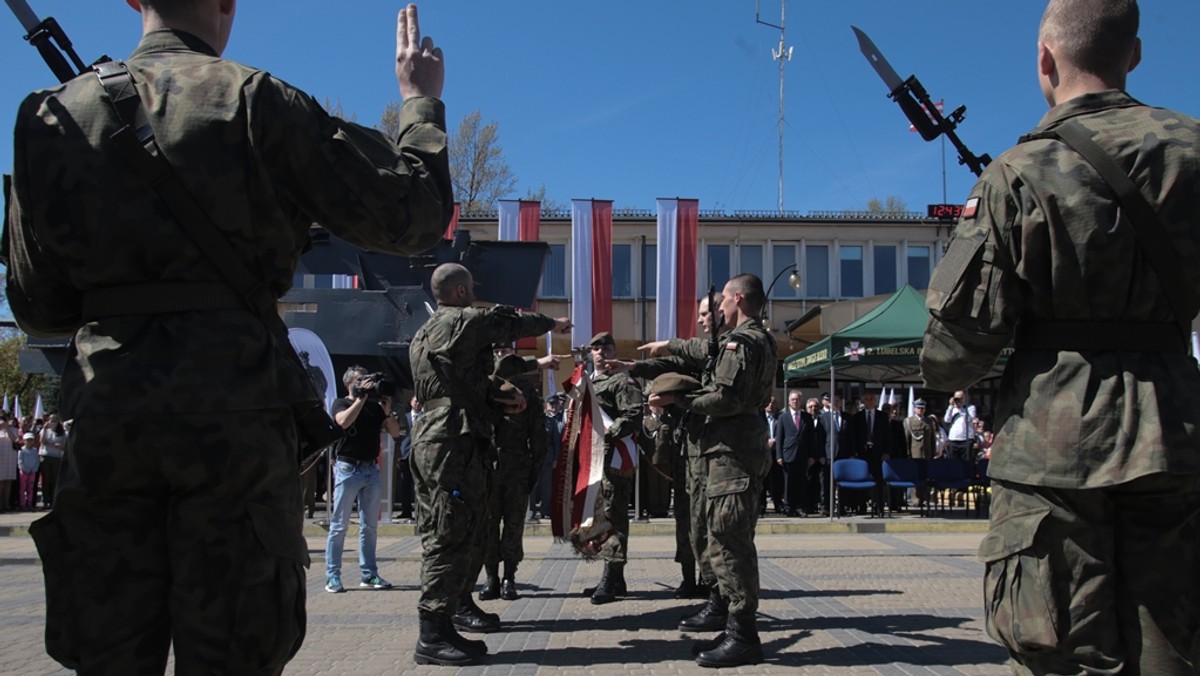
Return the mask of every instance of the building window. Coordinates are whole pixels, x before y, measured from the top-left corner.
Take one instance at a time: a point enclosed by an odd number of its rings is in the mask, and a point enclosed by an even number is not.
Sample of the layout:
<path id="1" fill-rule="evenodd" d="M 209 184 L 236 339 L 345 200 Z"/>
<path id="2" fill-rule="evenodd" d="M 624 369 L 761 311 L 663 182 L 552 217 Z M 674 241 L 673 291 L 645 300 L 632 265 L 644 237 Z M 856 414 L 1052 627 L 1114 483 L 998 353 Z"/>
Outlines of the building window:
<path id="1" fill-rule="evenodd" d="M 612 298 L 632 298 L 632 246 L 628 244 L 613 244 L 611 257 L 612 267 Z"/>
<path id="2" fill-rule="evenodd" d="M 803 282 L 807 297 L 816 298 L 831 298 L 829 278 L 830 269 L 829 262 L 829 247 L 825 245 L 806 245 L 805 250 L 805 270 Z"/>
<path id="3" fill-rule="evenodd" d="M 644 244 L 642 247 L 641 282 L 642 298 L 651 299 L 656 298 L 657 272 L 657 246 L 653 244 Z"/>
<path id="4" fill-rule="evenodd" d="M 897 287 L 897 247 L 893 245 L 875 245 L 873 249 L 874 261 L 874 294 L 889 294 L 894 293 Z"/>
<path id="5" fill-rule="evenodd" d="M 790 266 L 795 266 L 797 261 L 795 245 L 774 245 L 772 249 L 772 265 L 775 271 L 772 275 L 772 278 Z M 782 299 L 793 299 L 798 297 L 800 292 L 789 284 L 786 274 L 774 287 L 771 293 L 771 298 Z M 764 280 L 765 284 L 771 284 L 770 280 Z"/>
<path id="6" fill-rule="evenodd" d="M 908 277 L 908 283 L 916 289 L 924 289 L 928 288 L 932 269 L 931 250 L 930 246 L 915 246 L 909 245 L 907 249 Z"/>
<path id="7" fill-rule="evenodd" d="M 864 293 L 863 288 L 863 247 L 859 245 L 851 245 L 849 246 L 841 246 L 839 250 L 841 287 L 841 296 L 848 298 L 862 297 Z"/>
<path id="8" fill-rule="evenodd" d="M 771 279 L 763 279 L 763 245 L 741 245 L 739 248 L 739 264 L 738 266 L 739 274 L 752 274 L 760 278 L 764 284 L 769 284 Z"/>
<path id="9" fill-rule="evenodd" d="M 547 298 L 567 298 L 566 283 L 567 278 L 566 267 L 566 244 L 550 244 L 550 254 L 545 260 L 540 297 Z"/>
<path id="10" fill-rule="evenodd" d="M 730 245 L 707 245 L 706 266 L 708 284 L 715 285 L 718 291 L 722 289 L 730 277 Z M 707 287 L 697 290 L 702 294 L 707 293 Z"/>

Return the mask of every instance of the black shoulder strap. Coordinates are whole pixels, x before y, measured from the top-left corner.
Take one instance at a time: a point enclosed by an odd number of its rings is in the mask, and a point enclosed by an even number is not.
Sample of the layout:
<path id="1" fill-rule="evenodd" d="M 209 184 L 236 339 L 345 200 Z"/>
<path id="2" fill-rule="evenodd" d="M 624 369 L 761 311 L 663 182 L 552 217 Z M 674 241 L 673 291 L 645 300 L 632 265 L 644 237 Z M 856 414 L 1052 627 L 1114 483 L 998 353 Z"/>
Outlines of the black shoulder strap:
<path id="1" fill-rule="evenodd" d="M 1083 157 L 1100 175 L 1116 194 L 1118 202 L 1127 215 L 1142 246 L 1142 250 L 1157 275 L 1185 342 L 1191 334 L 1191 314 L 1189 309 L 1195 307 L 1193 291 L 1182 274 L 1182 266 L 1159 216 L 1140 190 L 1109 154 L 1093 141 L 1085 129 L 1074 120 L 1068 120 L 1054 128 L 1026 136 L 1021 141 L 1039 138 L 1056 138 Z"/>
<path id="2" fill-rule="evenodd" d="M 153 129 L 147 119 L 131 75 L 123 61 L 96 64 L 93 68 L 123 126 L 110 137 L 126 161 L 155 191 L 180 223 L 185 233 L 230 286 L 250 311 L 259 316 L 273 331 L 286 330 L 275 308 L 275 301 L 262 280 L 243 263 L 236 252 L 181 181 L 157 144 Z"/>

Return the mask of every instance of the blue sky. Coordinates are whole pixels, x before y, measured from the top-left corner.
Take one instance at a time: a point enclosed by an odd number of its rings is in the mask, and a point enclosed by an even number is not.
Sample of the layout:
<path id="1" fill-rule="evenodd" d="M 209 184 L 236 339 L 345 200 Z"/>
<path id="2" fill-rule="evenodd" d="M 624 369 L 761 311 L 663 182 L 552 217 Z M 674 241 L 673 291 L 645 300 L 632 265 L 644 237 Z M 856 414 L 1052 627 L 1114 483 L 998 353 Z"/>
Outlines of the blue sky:
<path id="1" fill-rule="evenodd" d="M 444 97 L 451 127 L 473 109 L 500 125 L 501 144 L 520 185 L 515 198 L 544 185 L 548 196 L 561 202 L 576 198 L 612 199 L 618 207 L 653 208 L 655 197 L 698 197 L 703 209 L 776 210 L 778 199 L 778 69 L 769 52 L 779 41 L 779 30 L 756 24 L 754 0 L 517 0 L 505 3 L 477 0 L 427 0 L 420 4 L 422 28 L 446 51 L 447 83 Z M 803 212 L 863 208 L 870 197 L 900 196 L 913 211 L 943 200 L 942 143 L 920 141 L 859 51 L 850 24 L 865 30 L 903 78 L 916 72 L 935 100 L 944 98 L 947 111 L 963 103 L 969 108 L 959 134 L 975 153 L 999 154 L 1039 120 L 1046 110 L 1034 75 L 1035 37 L 1043 0 L 845 0 L 825 2 L 791 0 L 788 4 L 786 39 L 794 54 L 785 71 L 784 208 Z M 267 70 L 320 98 L 336 99 L 362 123 L 376 123 L 387 101 L 399 99 L 392 70 L 396 3 L 292 0 L 286 3 L 243 0 L 226 56 Z M 1143 101 L 1200 116 L 1200 90 L 1195 69 L 1200 63 L 1200 3 L 1195 0 L 1145 0 L 1142 4 L 1143 63 L 1130 79 L 1129 92 Z M 120 0 L 29 0 L 39 16 L 54 15 L 65 28 L 85 62 L 103 54 L 126 57 L 139 39 L 140 21 Z M 0 128 L 11 129 L 17 105 L 25 92 L 54 83 L 35 50 L 21 41 L 22 29 L 6 8 L 0 8 L 0 57 L 9 70 L 0 97 Z M 947 201 L 961 202 L 974 180 L 946 144 Z M 761 18 L 779 24 L 780 0 L 760 0 Z M 7 134 L 0 144 L 0 169 L 10 170 L 12 153 Z"/>

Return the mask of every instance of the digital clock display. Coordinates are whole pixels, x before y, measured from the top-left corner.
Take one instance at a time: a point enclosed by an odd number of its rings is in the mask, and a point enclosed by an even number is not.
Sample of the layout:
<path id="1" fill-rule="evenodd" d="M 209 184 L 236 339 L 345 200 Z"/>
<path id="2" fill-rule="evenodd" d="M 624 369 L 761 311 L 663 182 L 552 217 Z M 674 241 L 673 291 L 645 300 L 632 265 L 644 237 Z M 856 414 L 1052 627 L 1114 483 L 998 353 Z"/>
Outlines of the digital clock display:
<path id="1" fill-rule="evenodd" d="M 961 216 L 963 209 L 963 205 L 959 204 L 930 204 L 928 207 L 928 217 L 945 220 L 956 220 Z"/>

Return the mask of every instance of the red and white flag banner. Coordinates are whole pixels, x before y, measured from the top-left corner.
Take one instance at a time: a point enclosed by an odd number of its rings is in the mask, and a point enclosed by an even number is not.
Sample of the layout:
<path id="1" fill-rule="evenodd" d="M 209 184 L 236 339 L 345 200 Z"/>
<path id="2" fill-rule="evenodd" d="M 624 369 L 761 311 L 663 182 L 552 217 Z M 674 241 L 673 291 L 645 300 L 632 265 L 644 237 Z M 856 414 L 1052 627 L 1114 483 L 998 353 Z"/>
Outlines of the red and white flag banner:
<path id="1" fill-rule="evenodd" d="M 698 199 L 658 199 L 657 236 L 658 240 L 657 259 L 656 310 L 656 340 L 665 340 L 676 337 L 689 338 L 696 335 L 697 326 L 698 212 Z"/>
<path id="2" fill-rule="evenodd" d="M 604 416 L 594 395 L 591 383 L 582 362 L 577 364 L 569 380 L 563 383 L 568 400 L 562 447 L 553 475 L 551 515 L 552 534 L 557 539 L 569 541 L 577 553 L 588 559 L 597 557 L 601 546 L 612 533 L 612 527 L 605 517 L 606 503 L 601 486 L 605 468 Z"/>
<path id="3" fill-rule="evenodd" d="M 456 202 L 454 205 L 452 218 L 443 235 L 443 239 L 452 240 L 454 239 L 456 230 L 458 229 L 458 225 L 461 209 L 460 204 Z"/>
<path id="4" fill-rule="evenodd" d="M 612 202 L 605 200 L 572 200 L 571 258 L 573 269 L 571 277 L 571 320 L 574 326 L 571 335 L 572 346 L 585 345 L 595 333 L 612 330 Z"/>
<path id="5" fill-rule="evenodd" d="M 497 240 L 504 241 L 537 242 L 540 238 L 540 222 L 541 206 L 539 201 L 513 200 L 500 200 L 498 204 L 499 227 Z M 527 337 L 516 340 L 516 348 L 531 350 L 536 348 L 536 337 Z M 528 309 L 536 310 L 536 299 Z M 547 333 L 547 340 L 551 339 Z"/>

